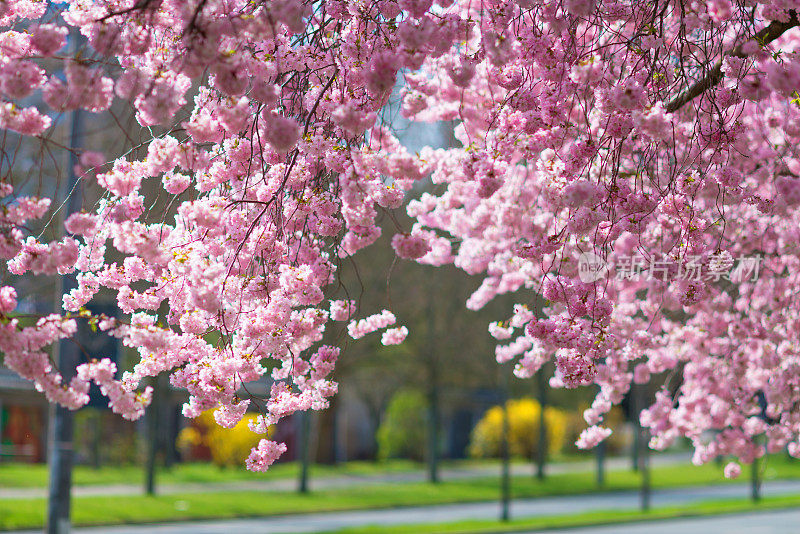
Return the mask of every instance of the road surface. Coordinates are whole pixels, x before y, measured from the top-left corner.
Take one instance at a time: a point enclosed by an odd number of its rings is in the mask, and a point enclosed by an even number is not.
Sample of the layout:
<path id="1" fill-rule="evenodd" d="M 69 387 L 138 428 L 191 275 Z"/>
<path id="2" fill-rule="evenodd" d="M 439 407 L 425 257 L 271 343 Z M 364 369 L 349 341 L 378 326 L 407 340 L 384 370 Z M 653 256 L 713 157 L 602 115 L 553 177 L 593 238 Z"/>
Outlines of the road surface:
<path id="1" fill-rule="evenodd" d="M 635 524 L 568 529 L 561 529 L 557 531 L 547 531 L 547 534 L 611 534 L 792 534 L 800 533 L 800 510 L 785 510 L 709 517 L 635 523 Z M 531 534 L 545 534 L 540 531 Z"/>

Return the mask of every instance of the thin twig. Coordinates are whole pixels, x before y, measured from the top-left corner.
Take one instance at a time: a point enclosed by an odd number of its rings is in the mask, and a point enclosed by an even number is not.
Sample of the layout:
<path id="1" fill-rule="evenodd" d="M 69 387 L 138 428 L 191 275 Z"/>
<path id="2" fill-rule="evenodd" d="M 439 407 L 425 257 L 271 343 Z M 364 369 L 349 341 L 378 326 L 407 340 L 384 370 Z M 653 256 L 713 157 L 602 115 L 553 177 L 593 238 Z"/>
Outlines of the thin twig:
<path id="1" fill-rule="evenodd" d="M 687 103 L 722 81 L 722 60 L 719 60 L 703 79 L 699 80 L 686 90 L 669 101 L 666 106 L 666 111 L 670 113 L 675 112 Z M 796 11 L 790 11 L 791 17 L 788 22 L 782 22 L 774 21 L 757 33 L 749 41 L 756 41 L 760 46 L 765 46 L 779 37 L 790 29 L 800 25 Z M 744 43 L 739 45 L 725 55 L 744 59 L 748 55 L 743 50 Z"/>

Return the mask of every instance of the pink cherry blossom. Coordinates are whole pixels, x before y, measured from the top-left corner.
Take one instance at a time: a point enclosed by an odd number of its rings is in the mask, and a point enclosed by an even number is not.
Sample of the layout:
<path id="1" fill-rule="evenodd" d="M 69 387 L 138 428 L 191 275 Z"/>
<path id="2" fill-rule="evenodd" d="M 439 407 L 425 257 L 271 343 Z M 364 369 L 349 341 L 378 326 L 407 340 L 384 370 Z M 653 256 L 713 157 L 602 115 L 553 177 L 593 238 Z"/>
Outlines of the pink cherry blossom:
<path id="1" fill-rule="evenodd" d="M 269 466 L 288 449 L 285 444 L 272 441 L 263 438 L 250 454 L 246 461 L 247 468 L 253 471 L 258 472 L 266 471 Z"/>
<path id="2" fill-rule="evenodd" d="M 13 287 L 7 286 L 3 286 L 0 290 L 0 313 L 6 314 L 12 311 L 16 308 L 17 304 L 17 295 L 16 291 Z"/>
<path id="3" fill-rule="evenodd" d="M 729 462 L 724 469 L 724 474 L 725 478 L 734 479 L 738 478 L 741 473 L 741 467 L 738 463 L 734 462 Z"/>
<path id="4" fill-rule="evenodd" d="M 391 345 L 398 345 L 404 341 L 408 334 L 408 329 L 404 326 L 388 329 L 382 334 L 381 343 L 386 346 Z"/>
<path id="5" fill-rule="evenodd" d="M 411 233 L 406 235 L 400 234 L 394 236 L 392 240 L 392 246 L 399 257 L 406 259 L 417 259 L 422 257 L 431 251 L 431 246 L 427 240 L 423 235 Z"/>

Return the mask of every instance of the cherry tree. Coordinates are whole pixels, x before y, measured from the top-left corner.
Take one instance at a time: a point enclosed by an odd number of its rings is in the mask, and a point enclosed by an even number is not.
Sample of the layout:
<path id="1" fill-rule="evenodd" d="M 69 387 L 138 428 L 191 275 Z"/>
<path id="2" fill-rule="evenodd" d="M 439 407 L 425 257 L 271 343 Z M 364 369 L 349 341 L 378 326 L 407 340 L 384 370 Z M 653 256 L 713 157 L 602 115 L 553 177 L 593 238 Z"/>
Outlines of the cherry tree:
<path id="1" fill-rule="evenodd" d="M 334 300 L 338 264 L 379 238 L 377 215 L 404 207 L 416 223 L 397 230 L 390 242 L 398 257 L 433 265 L 452 264 L 484 280 L 466 306 L 478 310 L 500 293 L 520 295 L 509 319 L 489 325 L 499 362 L 515 361 L 517 376 L 530 376 L 551 358 L 555 361 L 554 387 L 600 386 L 579 445 L 589 448 L 608 436 L 602 417 L 632 386 L 666 374 L 667 383 L 641 418 L 659 449 L 683 435 L 694 442 L 696 463 L 729 454 L 746 462 L 783 447 L 800 457 L 800 360 L 798 356 L 800 243 L 800 47 L 796 0 L 631 1 L 623 0 L 322 0 L 71 0 L 52 10 L 41 0 L 0 1 L 0 124 L 3 128 L 1 254 L 9 270 L 0 293 L 0 346 L 7 366 L 29 380 L 52 401 L 74 409 L 87 404 L 89 384 L 97 383 L 114 411 L 131 420 L 141 416 L 152 396 L 145 379 L 164 373 L 190 396 L 183 413 L 190 418 L 212 407 L 219 425 L 233 427 L 252 406 L 262 413 L 252 430 L 260 432 L 298 410 L 323 409 L 338 387 L 330 378 L 340 349 L 320 343 L 329 321 L 344 321 L 353 340 L 381 331 L 383 344 L 401 344 L 408 331 L 388 309 L 364 318 L 353 300 Z M 13 181 L 16 147 L 32 143 L 41 166 L 68 152 L 79 159 L 80 182 L 99 184 L 104 194 L 64 220 L 65 237 L 47 242 L 30 222 L 55 220 L 64 203 L 37 196 Z M 76 109 L 107 115 L 117 106 L 134 113 L 143 142 L 127 153 L 111 154 L 68 146 L 53 135 L 63 114 Z M 138 350 L 139 362 L 121 377 L 107 358 L 60 370 L 48 356 L 49 345 L 74 335 L 80 320 Z M 416 121 L 454 121 L 460 147 L 409 153 L 393 134 L 385 109 L 397 85 L 402 86 L 402 114 Z M 18 299 L 12 278 L 33 274 L 57 277 L 72 273 L 79 285 L 63 298 L 63 311 L 28 324 L 15 314 Z M 264 437 L 246 463 L 253 470 L 265 470 L 286 448 Z M 126 319 L 94 315 L 85 308 L 100 291 L 112 291 Z M 274 381 L 267 399 L 242 394 L 268 373 Z M 548 301 L 544 309 L 531 308 L 537 293 Z M 429 178 L 434 188 L 418 196 L 419 184 Z M 151 208 L 167 196 L 165 209 Z"/>

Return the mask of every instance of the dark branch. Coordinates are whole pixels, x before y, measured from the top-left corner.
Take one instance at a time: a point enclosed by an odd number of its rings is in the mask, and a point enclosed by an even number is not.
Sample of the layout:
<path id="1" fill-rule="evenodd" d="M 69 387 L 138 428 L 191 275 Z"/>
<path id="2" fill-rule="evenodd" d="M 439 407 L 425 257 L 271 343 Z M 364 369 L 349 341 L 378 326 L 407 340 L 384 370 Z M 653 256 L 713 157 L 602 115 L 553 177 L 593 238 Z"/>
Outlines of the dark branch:
<path id="1" fill-rule="evenodd" d="M 666 111 L 670 113 L 674 112 L 721 81 L 723 77 L 722 70 L 722 59 L 703 77 L 690 87 L 669 101 L 666 106 Z M 792 28 L 800 25 L 796 11 L 792 11 L 790 20 L 786 22 L 774 21 L 753 36 L 750 40 L 756 41 L 760 46 L 765 46 L 779 37 Z M 744 44 L 741 44 L 725 55 L 742 58 L 748 56 L 742 50 Z"/>

